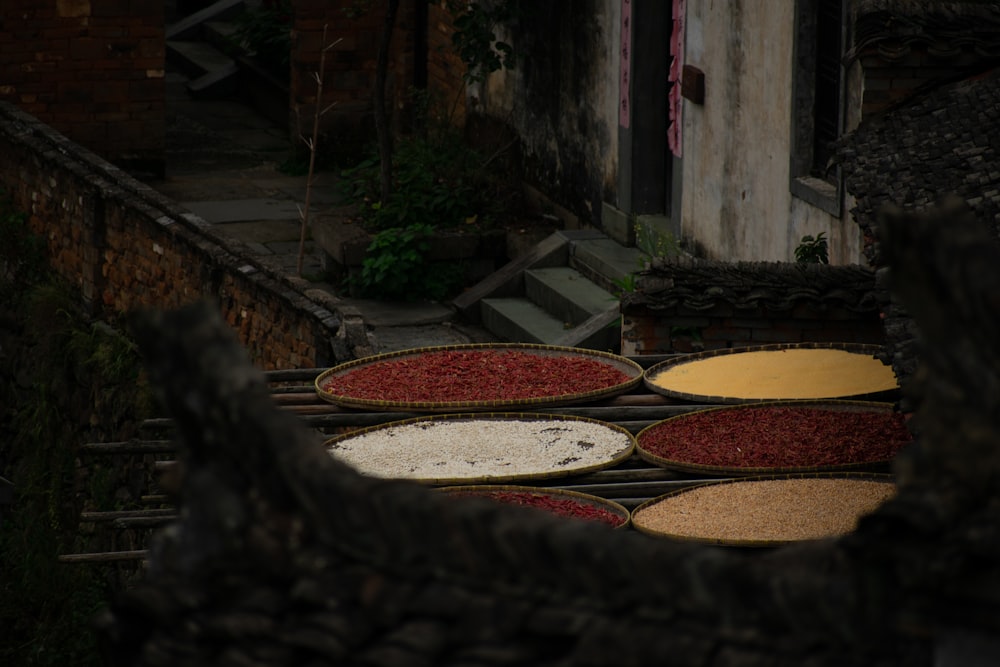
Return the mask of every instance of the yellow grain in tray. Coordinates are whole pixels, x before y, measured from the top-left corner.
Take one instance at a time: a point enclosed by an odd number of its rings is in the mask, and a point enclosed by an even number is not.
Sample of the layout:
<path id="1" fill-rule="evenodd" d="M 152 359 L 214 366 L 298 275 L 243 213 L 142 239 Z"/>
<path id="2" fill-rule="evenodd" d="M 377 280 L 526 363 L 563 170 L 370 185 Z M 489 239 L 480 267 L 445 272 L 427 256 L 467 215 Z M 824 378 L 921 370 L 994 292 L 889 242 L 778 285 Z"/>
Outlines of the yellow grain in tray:
<path id="1" fill-rule="evenodd" d="M 813 399 L 857 396 L 891 390 L 897 388 L 897 381 L 891 368 L 872 356 L 838 349 L 818 348 L 792 348 L 777 350 L 761 350 L 718 355 L 668 367 L 650 377 L 650 383 L 670 391 L 703 396 L 728 397 L 742 399 Z"/>

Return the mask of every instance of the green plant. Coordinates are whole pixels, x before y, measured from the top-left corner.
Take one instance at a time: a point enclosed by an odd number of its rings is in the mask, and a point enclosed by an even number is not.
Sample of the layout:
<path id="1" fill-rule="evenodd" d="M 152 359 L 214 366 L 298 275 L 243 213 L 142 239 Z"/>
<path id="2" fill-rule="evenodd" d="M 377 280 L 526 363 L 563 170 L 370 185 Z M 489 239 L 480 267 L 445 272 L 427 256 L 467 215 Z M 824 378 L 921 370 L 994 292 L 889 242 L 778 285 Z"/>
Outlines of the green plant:
<path id="1" fill-rule="evenodd" d="M 361 17 L 371 10 L 374 0 L 354 0 L 341 9 L 345 17 L 351 19 L 356 19 Z"/>
<path id="2" fill-rule="evenodd" d="M 0 460 L 4 465 L 4 475 L 14 482 L 15 501 L 0 527 L 0 639 L 0 663 L 7 665 L 76 665 L 97 667 L 101 662 L 90 622 L 111 596 L 107 566 L 60 564 L 58 555 L 92 549 L 88 538 L 77 530 L 81 508 L 108 509 L 116 508 L 115 493 L 127 471 L 107 466 L 82 479 L 77 444 L 122 434 L 124 425 L 134 423 L 149 411 L 152 399 L 141 376 L 139 356 L 131 342 L 108 326 L 87 322 L 78 311 L 79 296 L 66 287 L 50 281 L 29 286 L 20 300 L 17 315 L 22 333 L 0 359 L 0 377 L 19 379 L 0 383 Z"/>
<path id="3" fill-rule="evenodd" d="M 454 31 L 452 41 L 456 52 L 466 65 L 466 83 L 483 82 L 490 73 L 513 66 L 516 61 L 516 53 L 510 44 L 497 39 L 496 32 L 499 27 L 509 23 L 517 15 L 517 3 L 512 0 L 505 0 L 487 3 L 450 0 L 446 6 L 453 16 Z"/>
<path id="4" fill-rule="evenodd" d="M 636 247 L 654 257 L 667 257 L 679 255 L 681 251 L 680 243 L 674 235 L 668 232 L 660 232 L 651 225 L 635 222 L 634 227 L 636 238 Z"/>
<path id="5" fill-rule="evenodd" d="M 15 209 L 13 204 L 7 195 L 0 190 L 0 238 L 4 239 L 0 246 L 0 297 L 4 302 L 12 304 L 28 291 L 29 286 L 41 280 L 45 273 L 47 265 L 44 239 L 31 232 L 26 214 Z"/>
<path id="6" fill-rule="evenodd" d="M 0 527 L 0 562 L 4 563 L 0 584 L 0 623 L 4 627 L 3 638 L 0 642 L 0 660 L 6 665 L 74 665 L 99 667 L 102 663 L 97 648 L 96 639 L 90 629 L 94 616 L 108 602 L 108 592 L 98 568 L 91 566 L 70 566 L 56 562 L 57 553 L 67 548 L 66 542 L 50 524 L 34 519 L 32 500 L 23 500 Z"/>
<path id="7" fill-rule="evenodd" d="M 235 29 L 230 41 L 239 49 L 245 49 L 254 56 L 262 67 L 284 79 L 289 77 L 291 41 L 291 27 L 292 11 L 291 0 L 270 0 L 253 9 L 249 9 L 238 16 L 234 21 Z"/>
<path id="8" fill-rule="evenodd" d="M 344 171 L 339 184 L 340 192 L 346 200 L 358 204 L 362 222 L 368 229 L 379 230 L 424 225 L 445 228 L 454 228 L 470 222 L 485 223 L 501 213 L 503 203 L 507 200 L 503 193 L 509 185 L 482 168 L 483 158 L 463 142 L 457 132 L 450 130 L 439 130 L 424 137 L 410 136 L 399 142 L 394 156 L 393 171 L 394 186 L 388 200 L 380 201 L 379 158 L 373 155 L 354 167 Z"/>
<path id="9" fill-rule="evenodd" d="M 813 263 L 828 264 L 828 244 L 824 232 L 820 232 L 814 238 L 811 234 L 803 236 L 799 244 L 794 251 L 795 261 L 801 263 Z"/>
<path id="10" fill-rule="evenodd" d="M 691 326 L 686 327 L 678 326 L 671 326 L 669 330 L 671 339 L 676 338 L 688 338 L 693 341 L 702 342 L 702 328 Z"/>
<path id="11" fill-rule="evenodd" d="M 458 263 L 432 262 L 426 260 L 435 228 L 426 224 L 413 224 L 408 226 L 385 229 L 375 235 L 367 250 L 362 264 L 360 276 L 354 282 L 362 296 L 392 300 L 443 299 L 461 286 L 464 272 Z"/>
<path id="12" fill-rule="evenodd" d="M 637 276 L 634 274 L 627 274 L 621 278 L 612 280 L 612 284 L 617 288 L 617 292 L 616 296 L 620 298 L 623 294 L 637 291 Z"/>

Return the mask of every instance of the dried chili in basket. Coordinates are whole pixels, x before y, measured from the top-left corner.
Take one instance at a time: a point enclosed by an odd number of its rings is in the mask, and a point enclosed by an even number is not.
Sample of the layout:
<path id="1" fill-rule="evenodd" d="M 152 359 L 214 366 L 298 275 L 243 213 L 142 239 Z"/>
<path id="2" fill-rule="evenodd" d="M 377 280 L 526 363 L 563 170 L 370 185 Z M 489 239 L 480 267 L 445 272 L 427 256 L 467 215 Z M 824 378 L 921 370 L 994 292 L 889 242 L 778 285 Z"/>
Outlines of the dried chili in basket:
<path id="1" fill-rule="evenodd" d="M 640 433 L 638 443 L 641 449 L 663 459 L 706 466 L 767 468 L 816 467 L 866 463 L 891 460 L 913 438 L 902 415 L 888 411 L 795 406 L 750 406 L 746 407 L 705 410 L 666 420 Z"/>
<path id="2" fill-rule="evenodd" d="M 628 375 L 611 364 L 581 355 L 545 355 L 513 350 L 483 350 L 430 352 L 372 363 L 326 379 L 320 388 L 332 394 L 367 400 L 402 402 L 449 402 L 514 400 L 580 394 L 614 387 L 629 380 Z"/>
<path id="3" fill-rule="evenodd" d="M 537 493 L 526 491 L 513 491 L 485 490 L 483 491 L 466 491 L 452 493 L 457 496 L 475 496 L 488 498 L 497 502 L 514 505 L 538 508 L 560 516 L 596 521 L 618 527 L 626 521 L 623 517 L 608 509 L 593 503 L 567 496 L 555 494 Z"/>

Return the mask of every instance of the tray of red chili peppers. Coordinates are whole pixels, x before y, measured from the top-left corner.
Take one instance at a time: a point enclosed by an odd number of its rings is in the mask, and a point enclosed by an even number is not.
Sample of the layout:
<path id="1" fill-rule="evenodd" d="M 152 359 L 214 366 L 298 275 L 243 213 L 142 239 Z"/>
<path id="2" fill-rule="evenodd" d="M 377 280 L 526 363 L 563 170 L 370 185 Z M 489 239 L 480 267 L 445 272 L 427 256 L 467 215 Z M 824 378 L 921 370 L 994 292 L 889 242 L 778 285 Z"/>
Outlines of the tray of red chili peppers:
<path id="1" fill-rule="evenodd" d="M 666 419 L 649 426 L 637 434 L 637 454 L 646 461 L 667 468 L 696 474 L 753 475 L 821 471 L 878 470 L 886 467 L 899 451 L 914 440 L 904 417 L 891 403 L 831 400 L 827 401 L 780 401 L 702 409 Z"/>
<path id="2" fill-rule="evenodd" d="M 643 368 L 627 358 L 604 352 L 577 348 L 519 343 L 498 343 L 430 347 L 386 353 L 351 361 L 324 371 L 314 381 L 319 398 L 341 406 L 371 410 L 402 410 L 427 412 L 489 410 L 520 406 L 549 406 L 597 400 L 622 393 L 642 383 Z"/>
<path id="3" fill-rule="evenodd" d="M 503 504 L 536 508 L 559 516 L 594 521 L 616 528 L 623 528 L 629 526 L 630 512 L 623 506 L 613 501 L 596 496 L 568 490 L 556 489 L 543 489 L 535 487 L 510 485 L 464 485 L 462 486 L 442 487 L 439 491 L 457 497 L 481 497 Z"/>

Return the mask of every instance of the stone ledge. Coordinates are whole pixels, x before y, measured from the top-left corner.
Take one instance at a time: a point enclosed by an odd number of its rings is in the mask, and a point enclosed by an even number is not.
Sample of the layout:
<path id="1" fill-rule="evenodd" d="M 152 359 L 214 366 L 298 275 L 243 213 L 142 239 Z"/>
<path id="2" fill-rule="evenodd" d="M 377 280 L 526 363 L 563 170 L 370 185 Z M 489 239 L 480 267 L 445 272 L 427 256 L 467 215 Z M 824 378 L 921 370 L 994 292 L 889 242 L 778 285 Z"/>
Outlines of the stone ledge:
<path id="1" fill-rule="evenodd" d="M 528 225 L 482 230 L 445 229 L 437 231 L 433 237 L 427 259 L 433 262 L 451 262 L 460 261 L 466 264 L 467 284 L 473 284 L 495 272 L 512 259 L 528 252 L 554 230 L 548 226 Z M 324 256 L 326 269 L 338 276 L 351 276 L 360 271 L 373 235 L 358 224 L 350 221 L 346 215 L 315 217 L 310 225 L 311 237 Z"/>

